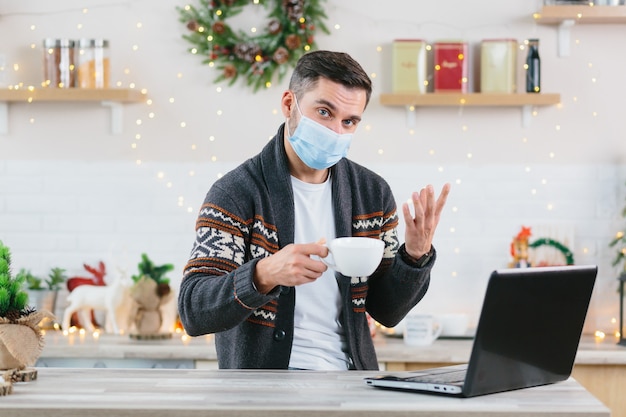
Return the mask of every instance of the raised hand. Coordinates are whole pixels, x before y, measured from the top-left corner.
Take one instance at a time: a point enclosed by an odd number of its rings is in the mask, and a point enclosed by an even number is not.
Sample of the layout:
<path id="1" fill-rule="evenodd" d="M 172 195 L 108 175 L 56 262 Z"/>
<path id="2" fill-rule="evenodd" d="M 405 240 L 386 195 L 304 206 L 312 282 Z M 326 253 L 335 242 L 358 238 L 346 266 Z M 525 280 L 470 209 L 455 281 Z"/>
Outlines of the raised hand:
<path id="1" fill-rule="evenodd" d="M 437 226 L 439 222 L 440 216 L 447 199 L 450 189 L 450 184 L 446 183 L 442 188 L 441 193 L 435 201 L 435 193 L 432 185 L 428 185 L 419 192 L 412 193 L 412 202 L 415 215 L 412 217 L 408 202 L 404 203 L 402 207 L 406 227 L 405 238 L 405 244 L 407 253 L 413 258 L 418 259 L 423 255 L 430 251 Z"/>

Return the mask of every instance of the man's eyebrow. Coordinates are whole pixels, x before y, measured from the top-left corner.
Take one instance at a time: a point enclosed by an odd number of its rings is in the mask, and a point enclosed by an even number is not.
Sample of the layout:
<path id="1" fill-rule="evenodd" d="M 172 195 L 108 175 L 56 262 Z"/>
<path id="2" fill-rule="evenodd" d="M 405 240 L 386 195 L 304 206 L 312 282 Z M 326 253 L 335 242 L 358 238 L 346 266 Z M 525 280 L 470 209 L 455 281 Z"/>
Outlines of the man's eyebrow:
<path id="1" fill-rule="evenodd" d="M 332 103 L 325 99 L 318 99 L 315 101 L 318 105 L 319 104 L 323 105 L 329 108 L 333 111 L 337 111 L 337 107 Z M 348 118 L 348 119 L 357 120 L 355 121 L 360 121 L 362 120 L 361 116 L 357 115 L 353 115 Z"/>
<path id="2" fill-rule="evenodd" d="M 330 109 L 334 111 L 336 110 L 336 106 L 332 103 L 325 99 L 317 99 L 315 103 L 320 104 L 330 108 Z"/>

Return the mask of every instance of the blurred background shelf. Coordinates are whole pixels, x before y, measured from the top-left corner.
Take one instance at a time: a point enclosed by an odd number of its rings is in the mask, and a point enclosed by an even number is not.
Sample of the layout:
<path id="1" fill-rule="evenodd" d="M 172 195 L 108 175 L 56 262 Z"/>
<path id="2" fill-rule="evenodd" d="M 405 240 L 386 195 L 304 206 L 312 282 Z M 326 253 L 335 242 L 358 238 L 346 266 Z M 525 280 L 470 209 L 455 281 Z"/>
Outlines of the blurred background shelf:
<path id="1" fill-rule="evenodd" d="M 0 89 L 0 101 L 5 102 L 38 101 L 50 101 L 54 102 L 63 101 L 69 102 L 74 101 L 113 101 L 123 103 L 141 102 L 145 99 L 145 95 L 140 91 L 132 89 L 87 89 L 69 88 L 65 89 L 57 88 L 40 88 L 38 89 Z"/>
<path id="2" fill-rule="evenodd" d="M 572 20 L 576 23 L 589 24 L 622 24 L 626 23 L 626 6 L 607 6 L 573 5 L 556 5 L 552 6 L 544 6 L 541 11 L 534 14 L 533 17 L 538 24 L 559 24 L 564 21 Z"/>
<path id="3" fill-rule="evenodd" d="M 137 103 L 145 101 L 145 94 L 140 91 L 132 89 L 109 89 L 47 88 L 31 89 L 25 88 L 23 89 L 0 89 L 0 134 L 8 134 L 8 115 L 10 103 L 55 102 L 99 102 L 104 106 L 110 107 L 111 113 L 111 133 L 116 134 L 122 133 L 123 128 L 123 104 L 128 103 Z"/>
<path id="4" fill-rule="evenodd" d="M 533 107 L 557 105 L 561 100 L 560 94 L 554 93 L 517 93 L 513 94 L 499 93 L 437 93 L 415 94 L 408 93 L 404 94 L 393 93 L 393 94 L 380 94 L 380 103 L 385 106 L 404 106 L 407 110 L 407 124 L 410 128 L 415 126 L 415 107 L 457 107 L 461 106 L 484 107 L 520 107 L 522 110 L 522 126 L 525 127 L 529 126 Z"/>
<path id="5" fill-rule="evenodd" d="M 584 5 L 557 5 L 553 6 L 544 6 L 541 11 L 533 14 L 533 18 L 537 24 L 550 25 L 558 25 L 558 48 L 559 56 L 569 56 L 570 44 L 570 28 L 576 24 L 626 24 L 626 6 L 606 6 Z"/>

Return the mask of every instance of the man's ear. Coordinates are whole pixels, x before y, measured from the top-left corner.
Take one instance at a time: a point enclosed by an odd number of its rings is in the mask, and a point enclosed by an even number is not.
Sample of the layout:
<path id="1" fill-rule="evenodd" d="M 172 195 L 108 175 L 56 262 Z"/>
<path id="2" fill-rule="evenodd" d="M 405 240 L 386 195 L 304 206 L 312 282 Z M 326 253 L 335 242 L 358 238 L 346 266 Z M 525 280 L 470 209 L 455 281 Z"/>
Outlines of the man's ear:
<path id="1" fill-rule="evenodd" d="M 294 95 L 293 91 L 287 90 L 283 93 L 281 100 L 281 109 L 283 114 L 285 118 L 289 118 L 291 116 L 292 108 L 295 104 Z"/>

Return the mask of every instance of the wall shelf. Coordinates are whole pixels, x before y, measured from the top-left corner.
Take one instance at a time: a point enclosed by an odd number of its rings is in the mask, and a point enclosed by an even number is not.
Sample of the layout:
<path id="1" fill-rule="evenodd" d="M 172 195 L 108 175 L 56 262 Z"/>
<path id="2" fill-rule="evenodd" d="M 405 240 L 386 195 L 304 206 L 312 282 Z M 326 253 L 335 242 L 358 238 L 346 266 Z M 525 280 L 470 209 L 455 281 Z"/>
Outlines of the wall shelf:
<path id="1" fill-rule="evenodd" d="M 403 106 L 407 108 L 407 118 L 409 126 L 414 126 L 414 107 L 463 107 L 467 106 L 474 107 L 518 107 L 522 108 L 522 124 L 525 128 L 529 125 L 532 107 L 556 105 L 561 101 L 560 94 L 550 93 L 546 94 L 522 93 L 507 94 L 503 93 L 429 93 L 425 94 L 393 93 L 393 94 L 380 94 L 380 104 L 387 106 Z"/>
<path id="2" fill-rule="evenodd" d="M 558 24 L 566 20 L 573 20 L 577 23 L 582 24 L 622 24 L 626 23 L 626 6 L 607 6 L 573 5 L 557 5 L 553 6 L 544 6 L 541 11 L 533 15 L 536 22 L 540 24 Z"/>
<path id="3" fill-rule="evenodd" d="M 626 6 L 607 6 L 585 5 L 557 5 L 553 6 L 544 6 L 541 11 L 533 14 L 533 17 L 536 23 L 547 25 L 558 25 L 558 40 L 559 56 L 569 56 L 570 42 L 570 28 L 576 24 L 626 24 Z"/>
<path id="4" fill-rule="evenodd" d="M 53 102 L 99 102 L 104 106 L 109 107 L 111 111 L 111 133 L 118 134 L 122 132 L 123 108 L 123 104 L 128 103 L 136 103 L 145 101 L 145 96 L 141 91 L 130 89 L 80 89 L 76 88 L 66 89 L 47 88 L 33 89 L 0 89 L 0 134 L 8 134 L 8 114 L 9 104 L 14 103 Z"/>

